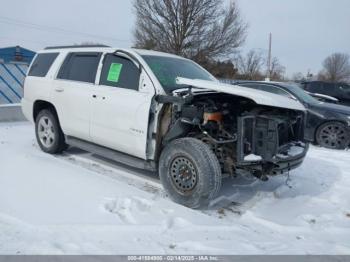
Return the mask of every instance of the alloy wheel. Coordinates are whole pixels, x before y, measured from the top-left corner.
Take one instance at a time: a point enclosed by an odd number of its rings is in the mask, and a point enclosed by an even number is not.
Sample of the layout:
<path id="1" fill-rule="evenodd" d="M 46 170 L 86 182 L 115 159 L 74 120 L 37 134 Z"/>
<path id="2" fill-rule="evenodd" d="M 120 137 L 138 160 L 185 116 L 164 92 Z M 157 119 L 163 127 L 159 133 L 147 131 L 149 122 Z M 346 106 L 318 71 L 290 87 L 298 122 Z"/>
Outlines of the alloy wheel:
<path id="1" fill-rule="evenodd" d="M 52 122 L 48 117 L 44 116 L 39 120 L 38 127 L 38 134 L 41 144 L 47 148 L 50 148 L 55 142 L 55 132 L 54 127 Z"/>
<path id="2" fill-rule="evenodd" d="M 332 124 L 330 124 L 325 126 L 320 130 L 319 137 L 319 141 L 322 147 L 323 146 L 328 148 L 335 149 L 342 148 L 343 146 L 347 141 L 347 132 L 343 125 L 336 123 Z"/>

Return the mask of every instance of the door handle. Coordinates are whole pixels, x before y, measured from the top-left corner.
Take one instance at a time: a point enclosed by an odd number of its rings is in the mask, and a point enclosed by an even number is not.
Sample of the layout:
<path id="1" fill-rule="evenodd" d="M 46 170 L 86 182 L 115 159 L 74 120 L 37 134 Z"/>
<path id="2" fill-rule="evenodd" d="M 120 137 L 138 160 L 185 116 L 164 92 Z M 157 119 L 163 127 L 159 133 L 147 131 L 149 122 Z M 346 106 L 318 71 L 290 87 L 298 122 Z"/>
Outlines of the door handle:
<path id="1" fill-rule="evenodd" d="M 56 87 L 58 88 L 55 88 L 55 91 L 60 93 L 63 92 L 64 92 L 64 88 L 60 87 Z"/>

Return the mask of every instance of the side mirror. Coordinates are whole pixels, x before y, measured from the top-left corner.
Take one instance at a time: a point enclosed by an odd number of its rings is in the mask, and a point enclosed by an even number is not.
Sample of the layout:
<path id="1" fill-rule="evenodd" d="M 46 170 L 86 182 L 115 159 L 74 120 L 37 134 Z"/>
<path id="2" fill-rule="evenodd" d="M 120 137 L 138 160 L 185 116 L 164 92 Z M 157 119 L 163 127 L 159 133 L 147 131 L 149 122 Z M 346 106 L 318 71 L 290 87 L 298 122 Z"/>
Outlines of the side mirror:
<path id="1" fill-rule="evenodd" d="M 149 94 L 155 94 L 156 92 L 155 87 L 153 83 L 145 71 L 141 68 L 140 76 L 139 91 L 140 93 Z"/>
<path id="2" fill-rule="evenodd" d="M 182 98 L 178 97 L 171 96 L 167 95 L 158 95 L 155 97 L 155 101 L 160 104 L 181 104 L 185 101 Z"/>

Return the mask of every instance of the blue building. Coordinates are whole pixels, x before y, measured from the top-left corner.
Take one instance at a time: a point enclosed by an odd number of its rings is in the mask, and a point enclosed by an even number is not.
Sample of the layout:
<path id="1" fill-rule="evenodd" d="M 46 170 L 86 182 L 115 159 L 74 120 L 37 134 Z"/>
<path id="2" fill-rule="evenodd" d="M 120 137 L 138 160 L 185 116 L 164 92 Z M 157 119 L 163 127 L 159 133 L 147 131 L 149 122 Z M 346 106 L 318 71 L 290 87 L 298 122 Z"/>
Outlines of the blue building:
<path id="1" fill-rule="evenodd" d="M 28 49 L 23 48 L 19 46 L 14 46 L 16 47 L 12 47 L 0 48 L 0 59 L 3 63 L 18 62 L 29 64 L 32 60 L 36 53 Z"/>
<path id="2" fill-rule="evenodd" d="M 26 74 L 30 63 L 35 55 L 35 52 L 18 46 L 13 47 L 0 48 L 0 104 L 19 103 L 23 95 L 23 85 Z"/>

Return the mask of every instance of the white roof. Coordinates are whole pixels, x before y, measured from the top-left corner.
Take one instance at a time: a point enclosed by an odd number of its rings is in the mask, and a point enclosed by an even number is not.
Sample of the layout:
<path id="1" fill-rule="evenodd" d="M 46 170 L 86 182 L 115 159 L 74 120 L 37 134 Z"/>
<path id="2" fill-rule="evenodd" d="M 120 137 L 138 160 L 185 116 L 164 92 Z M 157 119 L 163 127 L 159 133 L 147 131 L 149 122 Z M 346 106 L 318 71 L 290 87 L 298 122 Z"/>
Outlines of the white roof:
<path id="1" fill-rule="evenodd" d="M 183 57 L 168 53 L 156 51 L 151 50 L 139 49 L 130 49 L 130 51 L 133 51 L 139 54 L 139 55 L 152 56 L 160 56 L 167 57 L 180 58 L 185 59 Z"/>
<path id="2" fill-rule="evenodd" d="M 128 51 L 128 52 L 132 53 L 136 53 L 141 56 L 145 55 L 150 56 L 156 56 L 171 57 L 175 58 L 186 59 L 185 58 L 175 55 L 163 52 L 161 52 L 150 50 L 141 49 L 129 48 L 106 47 L 66 47 L 68 48 L 61 47 L 57 47 L 59 48 L 55 48 L 45 49 L 38 52 L 39 53 L 43 53 L 62 52 L 66 53 L 73 52 L 97 52 L 112 53 L 118 50 Z"/>
<path id="3" fill-rule="evenodd" d="M 103 47 L 76 47 L 72 48 L 55 48 L 45 49 L 37 52 L 40 53 L 44 53 L 61 52 L 67 53 L 70 52 L 114 52 L 119 48 Z"/>

